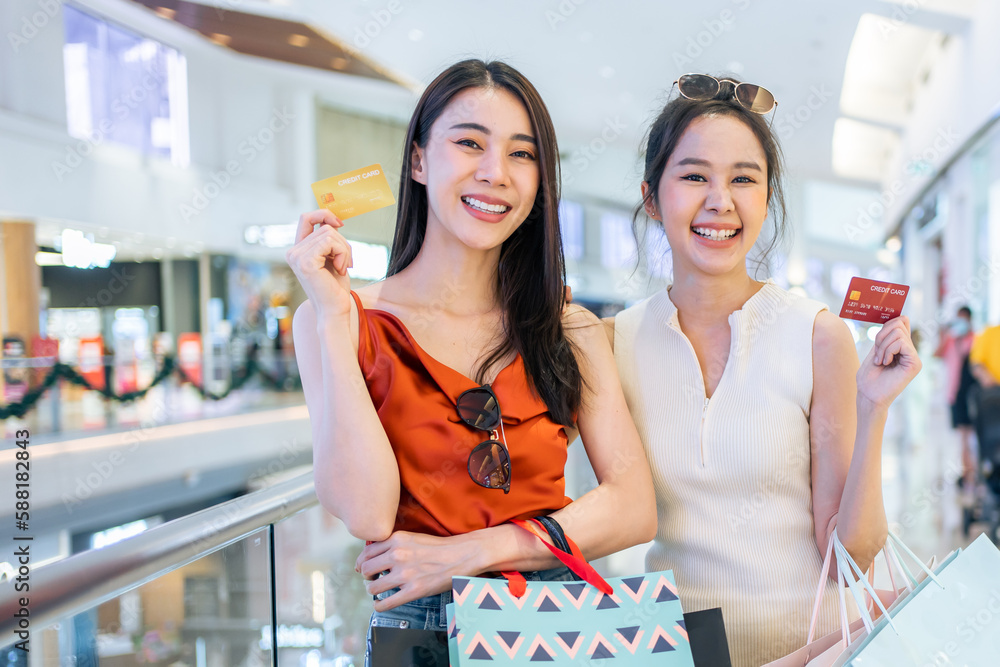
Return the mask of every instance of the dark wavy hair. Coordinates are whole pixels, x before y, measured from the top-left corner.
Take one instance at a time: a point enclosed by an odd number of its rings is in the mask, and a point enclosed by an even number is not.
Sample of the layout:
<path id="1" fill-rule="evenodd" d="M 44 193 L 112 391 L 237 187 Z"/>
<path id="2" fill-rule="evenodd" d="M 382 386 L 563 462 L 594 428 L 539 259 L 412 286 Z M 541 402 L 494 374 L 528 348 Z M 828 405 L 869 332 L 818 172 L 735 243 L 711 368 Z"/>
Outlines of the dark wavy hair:
<path id="1" fill-rule="evenodd" d="M 497 289 L 503 314 L 504 337 L 479 364 L 475 380 L 481 383 L 486 370 L 513 352 L 521 354 L 529 384 L 545 403 L 554 421 L 569 426 L 580 403 L 583 383 L 574 348 L 565 335 L 563 324 L 565 269 L 558 215 L 559 189 L 559 167 L 556 137 L 549 113 L 536 89 L 521 73 L 503 62 L 469 59 L 448 67 L 426 88 L 417 104 L 407 131 L 402 164 L 396 225 L 387 274 L 394 275 L 410 264 L 420 251 L 426 232 L 428 201 L 426 187 L 412 178 L 411 162 L 413 146 L 426 147 L 432 126 L 456 95 L 469 88 L 503 89 L 519 100 L 527 111 L 538 146 L 540 183 L 533 206 L 527 218 L 502 245 L 497 278 Z"/>
<path id="2" fill-rule="evenodd" d="M 782 151 L 775 135 L 765 117 L 741 106 L 733 97 L 733 88 L 739 81 L 727 76 L 716 76 L 723 82 L 717 95 L 711 99 L 698 101 L 688 99 L 680 95 L 666 103 L 651 126 L 646 139 L 643 181 L 649 184 L 646 195 L 633 211 L 633 231 L 641 248 L 645 237 L 645 230 L 650 221 L 645 214 L 645 206 L 650 200 L 658 205 L 657 197 L 658 187 L 668 161 L 685 131 L 694 120 L 705 116 L 731 116 L 743 122 L 756 137 L 764 152 L 767 165 L 768 211 L 774 225 L 774 230 L 757 260 L 758 266 L 764 264 L 771 252 L 785 241 L 789 233 L 786 217 L 787 211 L 782 183 L 782 176 L 784 169 Z"/>

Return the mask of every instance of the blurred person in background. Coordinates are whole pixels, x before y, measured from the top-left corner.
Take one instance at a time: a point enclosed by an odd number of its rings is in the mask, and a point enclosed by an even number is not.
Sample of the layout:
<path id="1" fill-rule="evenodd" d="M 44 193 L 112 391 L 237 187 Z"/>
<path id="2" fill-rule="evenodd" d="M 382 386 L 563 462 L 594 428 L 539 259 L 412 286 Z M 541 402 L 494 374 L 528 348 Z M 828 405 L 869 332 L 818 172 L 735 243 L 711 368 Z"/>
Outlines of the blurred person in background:
<path id="1" fill-rule="evenodd" d="M 970 361 L 972 374 L 983 389 L 991 388 L 1000 384 L 1000 324 L 985 329 L 976 336 L 970 352 Z"/>
<path id="2" fill-rule="evenodd" d="M 961 481 L 963 489 L 963 504 L 968 505 L 972 502 L 972 497 L 976 481 L 976 454 L 973 448 L 973 423 L 970 408 L 971 393 L 976 383 L 971 370 L 970 355 L 975 337 L 972 327 L 972 311 L 966 305 L 957 310 L 956 317 L 941 334 L 941 340 L 933 355 L 942 359 L 945 375 L 945 394 L 951 410 L 951 426 L 960 434 L 963 475 Z"/>

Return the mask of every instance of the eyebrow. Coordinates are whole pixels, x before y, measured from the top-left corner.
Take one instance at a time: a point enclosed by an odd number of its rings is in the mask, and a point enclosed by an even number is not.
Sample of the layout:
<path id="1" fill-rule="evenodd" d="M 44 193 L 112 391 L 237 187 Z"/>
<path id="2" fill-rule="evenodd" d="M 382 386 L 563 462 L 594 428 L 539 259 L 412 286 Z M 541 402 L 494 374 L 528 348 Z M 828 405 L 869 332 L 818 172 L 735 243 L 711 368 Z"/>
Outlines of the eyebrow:
<path id="1" fill-rule="evenodd" d="M 491 135 L 491 131 L 483 125 L 476 123 L 468 122 L 466 123 L 459 123 L 451 127 L 451 129 L 468 129 L 475 130 L 487 135 Z M 515 141 L 522 141 L 537 145 L 536 139 L 530 135 L 519 133 L 511 134 L 511 139 Z"/>
<path id="2" fill-rule="evenodd" d="M 700 158 L 692 157 L 681 159 L 677 164 L 678 166 L 689 165 L 694 165 L 707 167 L 711 167 L 713 165 L 708 161 Z M 757 163 L 752 161 L 741 161 L 733 164 L 735 168 L 753 169 L 759 171 L 763 171 Z"/>

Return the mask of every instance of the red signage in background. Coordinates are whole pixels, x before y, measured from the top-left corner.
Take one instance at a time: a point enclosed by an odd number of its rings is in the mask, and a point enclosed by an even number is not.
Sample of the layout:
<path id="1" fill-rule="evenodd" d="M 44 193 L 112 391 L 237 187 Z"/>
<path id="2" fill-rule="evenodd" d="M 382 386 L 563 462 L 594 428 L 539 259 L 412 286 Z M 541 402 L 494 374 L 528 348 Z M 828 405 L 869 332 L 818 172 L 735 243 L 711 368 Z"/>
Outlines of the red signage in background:
<path id="1" fill-rule="evenodd" d="M 33 384 L 37 386 L 48 374 L 52 372 L 52 368 L 58 360 L 58 349 L 59 343 L 58 339 L 34 336 L 31 342 L 31 356 L 37 358 L 44 358 L 50 361 L 51 365 L 40 367 L 35 369 L 34 374 Z"/>
<path id="2" fill-rule="evenodd" d="M 202 386 L 202 345 L 200 333 L 182 333 L 177 336 L 177 355 L 178 365 L 191 380 L 198 386 Z"/>
<path id="3" fill-rule="evenodd" d="M 78 357 L 79 372 L 94 389 L 101 390 L 105 388 L 105 375 L 103 359 L 104 348 L 102 336 L 86 338 L 81 338 L 79 342 Z"/>
<path id="4" fill-rule="evenodd" d="M 57 361 L 59 343 L 58 339 L 34 336 L 31 345 L 31 353 L 33 357 L 37 357 L 53 358 L 53 362 Z"/>

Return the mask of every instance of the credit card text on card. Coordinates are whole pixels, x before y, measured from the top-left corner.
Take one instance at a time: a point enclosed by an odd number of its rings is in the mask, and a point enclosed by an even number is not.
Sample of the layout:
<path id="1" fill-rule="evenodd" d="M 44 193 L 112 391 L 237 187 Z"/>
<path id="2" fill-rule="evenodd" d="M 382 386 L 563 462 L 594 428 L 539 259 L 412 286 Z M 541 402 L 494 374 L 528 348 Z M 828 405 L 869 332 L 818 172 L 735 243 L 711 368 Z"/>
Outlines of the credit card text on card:
<path id="1" fill-rule="evenodd" d="M 312 188 L 318 204 L 322 208 L 327 208 L 342 220 L 394 204 L 395 200 L 380 163 L 368 166 L 325 179 L 312 184 Z"/>
<path id="2" fill-rule="evenodd" d="M 874 323 L 884 323 L 899 316 L 902 311 L 909 288 L 905 285 L 877 281 L 860 277 L 854 277 L 851 281 L 839 317 Z"/>

